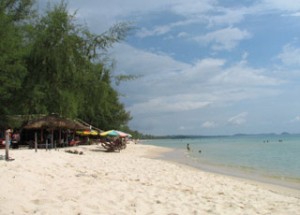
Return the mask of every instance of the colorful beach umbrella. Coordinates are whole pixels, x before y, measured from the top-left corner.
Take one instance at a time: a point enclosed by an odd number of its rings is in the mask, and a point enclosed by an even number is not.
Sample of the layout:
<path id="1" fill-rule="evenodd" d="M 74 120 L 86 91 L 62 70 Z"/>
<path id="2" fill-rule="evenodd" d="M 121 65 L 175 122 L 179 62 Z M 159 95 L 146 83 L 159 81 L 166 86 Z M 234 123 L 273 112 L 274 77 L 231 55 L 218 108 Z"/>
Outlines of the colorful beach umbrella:
<path id="1" fill-rule="evenodd" d="M 95 136 L 100 135 L 98 134 L 100 133 L 95 130 L 84 130 L 82 131 L 76 131 L 76 134 L 84 136 L 91 136 L 89 135 Z"/>
<path id="2" fill-rule="evenodd" d="M 100 133 L 100 136 L 104 136 L 119 137 L 128 137 L 132 135 L 125 133 L 121 131 L 114 130 L 110 130 L 108 131 L 107 131 Z"/>

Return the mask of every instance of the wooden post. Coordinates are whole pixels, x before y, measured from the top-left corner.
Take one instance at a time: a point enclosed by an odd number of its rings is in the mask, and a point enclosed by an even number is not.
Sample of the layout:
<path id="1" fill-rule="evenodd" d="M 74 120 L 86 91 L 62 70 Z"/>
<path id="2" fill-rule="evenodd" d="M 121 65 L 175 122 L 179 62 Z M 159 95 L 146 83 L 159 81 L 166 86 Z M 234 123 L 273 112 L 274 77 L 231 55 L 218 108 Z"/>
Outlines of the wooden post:
<path id="1" fill-rule="evenodd" d="M 37 132 L 35 132 L 35 139 L 34 143 L 35 147 L 35 152 L 37 152 Z"/>
<path id="2" fill-rule="evenodd" d="M 59 134 L 58 147 L 62 144 L 61 142 L 62 138 L 61 131 L 61 127 L 59 130 Z M 57 150 L 56 147 L 55 145 L 55 150 Z"/>
<path id="3" fill-rule="evenodd" d="M 52 128 L 51 132 L 52 136 L 51 134 L 51 145 L 53 149 L 54 143 L 54 130 Z"/>
<path id="4" fill-rule="evenodd" d="M 44 137 L 42 136 L 44 136 L 43 132 L 44 134 L 43 129 L 42 127 L 41 131 L 41 135 L 40 140 L 42 144 L 44 141 Z"/>
<path id="5" fill-rule="evenodd" d="M 9 151 L 10 139 L 9 134 L 10 136 L 9 132 L 10 134 L 10 129 L 9 129 L 5 131 L 5 158 L 7 162 L 9 159 Z"/>

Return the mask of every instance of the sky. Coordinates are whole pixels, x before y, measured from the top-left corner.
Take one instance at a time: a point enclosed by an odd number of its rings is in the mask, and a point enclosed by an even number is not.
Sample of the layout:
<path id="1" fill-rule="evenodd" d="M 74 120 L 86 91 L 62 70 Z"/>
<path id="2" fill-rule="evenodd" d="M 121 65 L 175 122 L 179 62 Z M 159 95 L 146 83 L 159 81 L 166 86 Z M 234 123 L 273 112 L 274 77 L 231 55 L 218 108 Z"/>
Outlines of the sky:
<path id="1" fill-rule="evenodd" d="M 300 133 L 300 1 L 290 0 L 155 0 L 149 1 L 133 0 L 69 0 L 68 7 L 72 14 L 75 10 L 77 21 L 84 24 L 94 33 L 101 34 L 118 22 L 131 22 L 134 28 L 125 40 L 115 45 L 110 51 L 110 56 L 115 60 L 114 75 L 134 75 L 140 77 L 134 80 L 123 82 L 116 88 L 121 94 L 120 100 L 133 118 L 129 123 L 130 128 L 146 134 L 159 135 L 230 135 L 240 133 L 254 134 L 261 133 Z M 39 0 L 37 5 L 39 9 L 44 7 L 46 0 Z"/>

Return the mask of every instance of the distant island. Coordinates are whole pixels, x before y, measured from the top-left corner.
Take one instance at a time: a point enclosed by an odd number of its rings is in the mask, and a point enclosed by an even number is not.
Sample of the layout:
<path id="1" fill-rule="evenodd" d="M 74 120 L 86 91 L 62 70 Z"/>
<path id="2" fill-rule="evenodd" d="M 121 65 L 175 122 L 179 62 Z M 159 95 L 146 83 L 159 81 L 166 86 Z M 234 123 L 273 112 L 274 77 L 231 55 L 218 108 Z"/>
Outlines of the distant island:
<path id="1" fill-rule="evenodd" d="M 226 137 L 230 137 L 237 136 L 235 137 L 242 136 L 281 136 L 296 135 L 300 135 L 299 133 L 292 134 L 287 132 L 283 132 L 279 134 L 275 133 L 267 133 L 251 134 L 239 133 L 231 135 L 145 135 L 144 134 L 143 139 L 190 139 L 203 138 L 207 138 Z"/>

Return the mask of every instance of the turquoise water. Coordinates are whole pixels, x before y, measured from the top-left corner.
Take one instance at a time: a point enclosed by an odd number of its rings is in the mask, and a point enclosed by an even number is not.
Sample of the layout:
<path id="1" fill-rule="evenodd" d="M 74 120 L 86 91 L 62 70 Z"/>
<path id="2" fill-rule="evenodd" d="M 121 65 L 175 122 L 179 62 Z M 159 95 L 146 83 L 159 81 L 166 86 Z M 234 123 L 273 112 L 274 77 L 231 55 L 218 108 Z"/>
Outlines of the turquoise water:
<path id="1" fill-rule="evenodd" d="M 171 157 L 176 160 L 176 157 L 184 156 L 186 163 L 206 170 L 254 179 L 264 179 L 262 181 L 273 182 L 295 188 L 300 189 L 300 135 L 251 135 L 247 136 L 236 136 L 214 137 L 191 138 L 185 139 L 171 139 L 149 140 L 142 142 L 148 144 L 173 148 L 177 151 L 176 156 Z M 185 150 L 188 143 L 190 146 L 190 151 Z M 178 150 L 182 152 L 180 156 Z"/>

